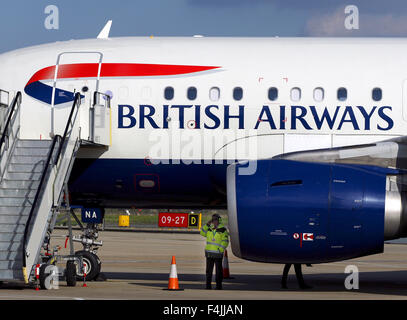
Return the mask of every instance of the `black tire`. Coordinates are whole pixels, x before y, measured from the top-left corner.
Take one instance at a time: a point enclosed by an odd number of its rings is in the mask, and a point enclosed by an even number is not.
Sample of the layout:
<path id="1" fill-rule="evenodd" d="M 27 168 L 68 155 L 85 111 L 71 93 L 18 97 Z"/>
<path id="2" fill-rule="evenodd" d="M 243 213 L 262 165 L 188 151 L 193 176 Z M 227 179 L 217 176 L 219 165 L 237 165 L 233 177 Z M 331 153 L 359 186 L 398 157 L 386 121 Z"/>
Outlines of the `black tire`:
<path id="1" fill-rule="evenodd" d="M 46 268 L 51 265 L 47 264 L 43 264 L 40 266 L 39 275 L 39 281 L 40 287 L 41 289 L 46 290 L 51 289 L 46 287 L 46 281 L 47 277 L 51 274 L 48 272 L 46 272 Z"/>
<path id="2" fill-rule="evenodd" d="M 95 279 L 98 275 L 100 273 L 101 267 L 101 263 L 99 258 L 94 254 L 88 251 L 83 250 L 75 252 L 75 256 L 82 256 L 83 263 L 87 266 L 87 272 L 86 279 L 87 281 L 91 281 Z M 80 272 L 81 267 L 77 266 L 76 271 L 77 275 L 76 277 L 78 281 L 83 281 L 83 275 L 81 271 Z"/>
<path id="3" fill-rule="evenodd" d="M 67 261 L 65 274 L 67 285 L 67 286 L 71 287 L 75 287 L 76 285 L 77 279 L 76 270 L 76 266 L 74 262 L 75 261 Z"/>
<path id="4" fill-rule="evenodd" d="M 45 280 L 47 276 L 45 273 L 45 269 L 47 266 L 48 265 L 44 264 L 40 266 L 39 273 L 39 284 L 41 289 L 46 289 L 45 282 Z"/>

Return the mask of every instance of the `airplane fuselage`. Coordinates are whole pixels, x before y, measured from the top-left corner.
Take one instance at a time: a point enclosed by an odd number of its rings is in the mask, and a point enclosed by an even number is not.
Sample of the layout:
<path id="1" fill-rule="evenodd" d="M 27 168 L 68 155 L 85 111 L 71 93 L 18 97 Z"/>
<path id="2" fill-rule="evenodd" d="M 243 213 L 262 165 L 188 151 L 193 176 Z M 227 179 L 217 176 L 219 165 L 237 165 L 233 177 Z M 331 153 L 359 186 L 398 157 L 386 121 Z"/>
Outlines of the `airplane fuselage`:
<path id="1" fill-rule="evenodd" d="M 113 207 L 226 207 L 226 167 L 236 159 L 263 159 L 290 152 L 368 143 L 403 136 L 407 131 L 407 57 L 407 41 L 402 39 L 226 38 L 127 38 L 68 41 L 13 51 L 0 56 L 0 88 L 11 92 L 24 91 L 21 115 L 21 139 L 50 139 L 51 135 L 62 133 L 71 104 L 73 92 L 81 92 L 83 99 L 80 114 L 81 138 L 85 140 L 89 137 L 89 110 L 94 90 L 111 95 L 111 119 L 110 146 L 104 149 L 88 147 L 80 149 L 70 181 L 70 189 L 74 201 L 81 204 L 90 202 Z"/>

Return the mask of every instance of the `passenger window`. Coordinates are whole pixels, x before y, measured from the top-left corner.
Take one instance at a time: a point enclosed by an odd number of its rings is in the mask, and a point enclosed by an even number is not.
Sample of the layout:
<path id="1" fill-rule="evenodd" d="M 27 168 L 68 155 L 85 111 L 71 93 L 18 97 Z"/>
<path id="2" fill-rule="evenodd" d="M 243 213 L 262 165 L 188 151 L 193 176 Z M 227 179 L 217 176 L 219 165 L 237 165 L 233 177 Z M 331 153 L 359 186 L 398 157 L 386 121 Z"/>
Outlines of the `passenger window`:
<path id="1" fill-rule="evenodd" d="M 239 101 L 243 98 L 243 89 L 239 87 L 235 87 L 237 88 L 234 88 L 233 92 L 233 96 L 234 100 Z"/>
<path id="2" fill-rule="evenodd" d="M 375 101 L 380 101 L 382 98 L 382 90 L 379 88 L 374 88 L 372 91 L 372 99 Z"/>
<path id="3" fill-rule="evenodd" d="M 342 87 L 337 90 L 337 99 L 340 101 L 346 101 L 347 99 L 347 89 Z"/>
<path id="4" fill-rule="evenodd" d="M 274 87 L 270 87 L 272 88 L 269 88 L 268 93 L 268 99 L 272 101 L 274 101 L 278 99 L 278 89 Z"/>
<path id="5" fill-rule="evenodd" d="M 314 89 L 314 95 L 313 93 L 314 99 L 315 101 L 319 102 L 323 101 L 324 97 L 324 89 L 320 87 Z"/>
<path id="6" fill-rule="evenodd" d="M 301 98 L 301 89 L 297 87 L 291 89 L 291 100 L 294 101 L 299 101 Z"/>
<path id="7" fill-rule="evenodd" d="M 191 87 L 189 88 L 188 88 L 187 92 L 187 96 L 189 100 L 195 100 L 197 96 L 197 89 L 195 87 Z"/>
<path id="8" fill-rule="evenodd" d="M 209 96 L 211 101 L 218 101 L 220 98 L 220 89 L 217 87 L 212 87 L 210 90 Z"/>
<path id="9" fill-rule="evenodd" d="M 171 87 L 166 87 L 164 91 L 164 96 L 166 100 L 172 100 L 174 97 L 174 89 Z"/>

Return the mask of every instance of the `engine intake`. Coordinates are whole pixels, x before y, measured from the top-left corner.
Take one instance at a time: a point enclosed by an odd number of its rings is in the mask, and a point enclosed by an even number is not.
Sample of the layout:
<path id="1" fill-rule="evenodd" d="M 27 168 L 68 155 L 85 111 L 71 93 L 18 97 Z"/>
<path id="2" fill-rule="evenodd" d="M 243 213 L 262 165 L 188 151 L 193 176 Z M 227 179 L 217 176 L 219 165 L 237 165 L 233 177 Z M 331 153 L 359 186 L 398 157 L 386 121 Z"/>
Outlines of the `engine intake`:
<path id="1" fill-rule="evenodd" d="M 385 210 L 385 216 L 384 239 L 387 240 L 394 239 L 407 236 L 407 212 L 406 199 L 407 195 L 404 191 L 402 193 L 394 191 L 386 191 Z"/>

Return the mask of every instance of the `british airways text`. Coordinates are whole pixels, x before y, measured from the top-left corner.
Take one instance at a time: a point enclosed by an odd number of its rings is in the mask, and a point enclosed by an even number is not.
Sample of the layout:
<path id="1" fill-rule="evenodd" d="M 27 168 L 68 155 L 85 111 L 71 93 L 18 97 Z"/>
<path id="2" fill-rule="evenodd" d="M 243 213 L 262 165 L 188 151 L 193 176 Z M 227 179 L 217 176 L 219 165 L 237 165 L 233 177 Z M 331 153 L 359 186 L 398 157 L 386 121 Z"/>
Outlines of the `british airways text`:
<path id="1" fill-rule="evenodd" d="M 198 129 L 228 129 L 232 128 L 247 129 L 294 130 L 298 129 L 313 130 L 338 130 L 349 129 L 365 131 L 374 130 L 387 131 L 393 128 L 394 122 L 391 116 L 392 106 L 373 106 L 369 107 L 357 106 L 337 106 L 333 108 L 312 106 L 274 106 L 265 105 L 259 108 L 253 108 L 242 105 L 237 106 L 223 105 L 210 105 L 206 106 L 196 105 L 164 105 L 158 109 L 151 105 L 140 105 L 136 107 L 129 105 L 118 105 L 118 128 L 138 128 L 143 129 L 149 127 L 155 129 L 169 129 L 171 121 L 176 121 L 179 129 L 189 128 Z"/>

